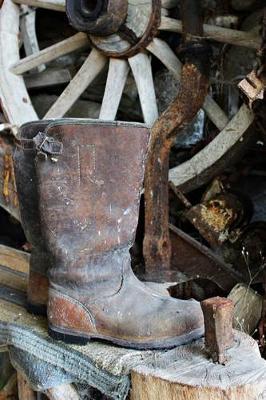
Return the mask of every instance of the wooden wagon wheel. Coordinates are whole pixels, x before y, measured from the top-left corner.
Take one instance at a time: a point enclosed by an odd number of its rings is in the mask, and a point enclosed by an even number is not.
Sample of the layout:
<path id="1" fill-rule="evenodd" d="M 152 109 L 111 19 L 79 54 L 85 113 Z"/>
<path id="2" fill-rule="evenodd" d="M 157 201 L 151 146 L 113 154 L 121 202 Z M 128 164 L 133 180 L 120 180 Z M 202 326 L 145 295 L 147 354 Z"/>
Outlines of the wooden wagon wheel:
<path id="1" fill-rule="evenodd" d="M 144 120 L 147 125 L 152 125 L 158 116 L 150 57 L 150 53 L 161 61 L 177 80 L 180 80 L 181 63 L 166 42 L 156 37 L 160 31 L 181 32 L 182 28 L 181 22 L 167 17 L 169 9 L 176 6 L 176 0 L 129 0 L 126 20 L 122 31 L 102 36 L 80 32 L 61 42 L 21 59 L 19 53 L 20 11 L 21 5 L 45 8 L 65 12 L 65 4 L 63 0 L 4 0 L 0 13 L 0 93 L 2 107 L 8 120 L 12 125 L 17 126 L 29 121 L 38 119 L 25 85 L 23 74 L 61 56 L 82 48 L 88 48 L 88 56 L 77 73 L 47 113 L 44 118 L 62 118 L 80 96 L 109 61 L 109 69 L 99 118 L 114 121 L 128 74 L 131 68 L 137 87 Z M 221 168 L 221 160 L 229 154 L 243 139 L 244 134 L 253 121 L 253 114 L 244 104 L 231 121 L 211 97 L 207 96 L 203 107 L 207 115 L 220 131 L 214 140 L 190 160 L 170 171 L 170 179 L 177 186 L 193 188 L 210 178 L 210 170 L 218 173 Z M 257 49 L 260 45 L 260 38 L 254 34 L 208 25 L 204 27 L 206 37 L 217 41 Z"/>

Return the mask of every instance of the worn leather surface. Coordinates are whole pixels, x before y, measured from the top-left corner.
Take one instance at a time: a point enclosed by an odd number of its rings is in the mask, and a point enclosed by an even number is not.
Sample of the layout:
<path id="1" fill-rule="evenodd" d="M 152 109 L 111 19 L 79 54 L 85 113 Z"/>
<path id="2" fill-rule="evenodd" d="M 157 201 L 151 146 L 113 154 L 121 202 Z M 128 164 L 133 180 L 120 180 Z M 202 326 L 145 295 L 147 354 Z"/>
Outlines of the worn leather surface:
<path id="1" fill-rule="evenodd" d="M 45 129 L 50 121 L 36 121 L 25 124 L 20 128 L 17 145 L 13 157 L 16 182 L 22 224 L 27 240 L 32 246 L 32 251 L 30 261 L 30 266 L 28 292 L 28 302 L 42 305 L 48 296 L 48 288 L 46 275 L 50 264 L 49 257 L 42 234 L 41 229 L 39 206 L 39 199 L 37 191 L 37 182 L 35 166 L 35 160 L 36 152 L 32 144 L 32 139 L 41 131 Z"/>
<path id="2" fill-rule="evenodd" d="M 40 195 L 40 210 L 44 235 L 53 258 L 53 266 L 50 271 L 50 286 L 48 310 L 48 317 L 50 325 L 53 329 L 82 337 L 96 337 L 110 340 L 116 343 L 135 347 L 139 345 L 143 347 L 165 347 L 183 342 L 202 334 L 203 324 L 201 309 L 196 301 L 181 301 L 154 293 L 136 278 L 131 270 L 129 250 L 133 243 L 138 220 L 140 193 L 143 185 L 144 167 L 149 137 L 148 129 L 139 125 L 116 123 L 105 123 L 64 120 L 49 125 L 45 133 L 63 144 L 62 154 L 55 160 L 50 157 L 37 159 L 38 186 Z"/>

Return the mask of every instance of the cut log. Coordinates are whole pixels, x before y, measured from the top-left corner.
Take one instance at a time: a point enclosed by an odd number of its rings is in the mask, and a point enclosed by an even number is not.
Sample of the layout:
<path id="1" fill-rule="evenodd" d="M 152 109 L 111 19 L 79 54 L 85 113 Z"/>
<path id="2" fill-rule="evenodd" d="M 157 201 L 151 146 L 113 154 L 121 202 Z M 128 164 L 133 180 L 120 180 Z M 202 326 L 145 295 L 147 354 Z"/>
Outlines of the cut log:
<path id="1" fill-rule="evenodd" d="M 103 99 L 99 118 L 103 120 L 114 120 L 116 116 L 119 105 L 122 95 L 123 90 L 125 85 L 129 70 L 129 67 L 127 61 L 118 59 L 114 59 L 110 59 L 108 75 Z"/>
<path id="2" fill-rule="evenodd" d="M 10 72 L 11 65 L 17 63 L 19 59 L 19 7 L 14 4 L 12 0 L 5 0 L 0 11 L 0 71 L 0 96 L 3 110 L 7 118 L 10 123 L 18 126 L 30 120 L 37 120 L 38 118 L 31 103 L 23 78 Z"/>
<path id="3" fill-rule="evenodd" d="M 229 359 L 226 365 L 215 364 L 209 359 L 205 350 L 203 340 L 184 346 L 179 347 L 169 352 L 154 355 L 149 366 L 141 366 L 135 369 L 131 375 L 132 381 L 131 400 L 235 400 L 256 400 L 265 398 L 266 388 L 266 362 L 261 357 L 257 343 L 250 337 L 244 334 L 235 331 L 234 346 L 227 351 Z"/>
<path id="4" fill-rule="evenodd" d="M 140 102 L 142 110 L 145 123 L 150 126 L 155 122 L 158 117 L 158 111 L 155 92 L 153 79 L 151 67 L 151 61 L 146 53 L 140 53 L 130 58 L 129 59 L 129 63 L 133 73 L 134 79 L 135 79 L 139 95 Z"/>
<path id="5" fill-rule="evenodd" d="M 259 49 L 261 45 L 261 38 L 253 33 L 241 31 L 220 27 L 214 25 L 210 25 L 204 24 L 204 36 L 208 39 L 214 40 L 223 43 L 227 43 L 233 45 L 242 46 L 255 49 Z M 167 17 L 162 17 L 161 20 L 160 30 L 165 31 L 175 32 L 182 33 L 182 21 Z"/>
<path id="6" fill-rule="evenodd" d="M 98 51 L 93 49 L 88 57 L 80 69 L 72 80 L 54 104 L 44 117 L 45 119 L 58 118 L 63 117 L 66 113 L 77 100 L 80 96 L 103 69 L 108 59 Z"/>

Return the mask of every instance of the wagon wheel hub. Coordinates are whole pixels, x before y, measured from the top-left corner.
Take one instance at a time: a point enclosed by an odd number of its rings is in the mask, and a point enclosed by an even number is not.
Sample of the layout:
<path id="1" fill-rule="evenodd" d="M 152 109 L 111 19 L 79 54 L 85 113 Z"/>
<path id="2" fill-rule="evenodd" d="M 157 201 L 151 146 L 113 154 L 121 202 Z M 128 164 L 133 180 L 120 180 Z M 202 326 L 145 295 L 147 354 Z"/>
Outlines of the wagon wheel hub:
<path id="1" fill-rule="evenodd" d="M 161 0 L 147 0 L 144 4 L 122 0 L 66 0 L 66 6 L 67 14 L 71 24 L 79 31 L 87 32 L 89 36 L 92 46 L 100 51 L 108 57 L 123 58 L 131 57 L 147 47 L 156 35 L 161 21 Z"/>

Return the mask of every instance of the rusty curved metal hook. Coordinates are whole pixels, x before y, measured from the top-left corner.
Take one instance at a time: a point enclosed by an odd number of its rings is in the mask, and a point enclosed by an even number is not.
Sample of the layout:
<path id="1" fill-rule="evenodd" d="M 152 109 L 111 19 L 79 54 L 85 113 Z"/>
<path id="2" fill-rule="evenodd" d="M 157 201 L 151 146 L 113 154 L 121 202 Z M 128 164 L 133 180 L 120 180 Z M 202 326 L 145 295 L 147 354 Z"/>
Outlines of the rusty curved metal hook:
<path id="1" fill-rule="evenodd" d="M 196 0 L 184 0 L 182 4 L 183 40 L 182 51 L 185 57 L 185 62 L 183 66 L 179 92 L 176 98 L 169 106 L 152 127 L 148 155 L 145 178 L 145 231 L 144 246 L 145 270 L 146 276 L 156 279 L 156 271 L 163 269 L 170 269 L 171 253 L 171 243 L 169 234 L 168 199 L 168 185 L 169 155 L 171 147 L 177 134 L 191 122 L 201 107 L 208 92 L 209 80 L 209 64 L 210 48 L 202 38 L 203 34 L 203 24 L 201 17 L 200 2 Z"/>

